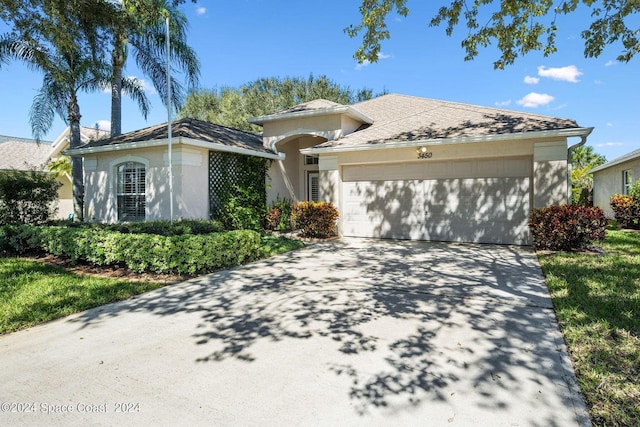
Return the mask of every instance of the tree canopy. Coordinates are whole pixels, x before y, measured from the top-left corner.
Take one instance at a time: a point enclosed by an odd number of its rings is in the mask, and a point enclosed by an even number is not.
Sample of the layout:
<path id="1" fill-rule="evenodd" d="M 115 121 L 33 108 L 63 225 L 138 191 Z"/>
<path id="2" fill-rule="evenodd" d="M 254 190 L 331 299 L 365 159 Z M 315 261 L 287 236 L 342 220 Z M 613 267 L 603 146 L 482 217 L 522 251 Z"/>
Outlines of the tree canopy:
<path id="1" fill-rule="evenodd" d="M 638 23 L 631 18 L 640 11 L 640 2 L 635 0 L 563 0 L 556 2 L 549 0 L 477 0 L 473 1 L 451 0 L 447 5 L 441 7 L 428 24 L 433 27 L 445 25 L 445 31 L 450 37 L 458 26 L 465 25 L 468 32 L 461 44 L 466 53 L 465 60 L 472 60 L 478 55 L 479 50 L 495 43 L 500 52 L 500 57 L 494 61 L 494 68 L 499 69 L 514 63 L 517 57 L 532 51 L 542 51 L 546 57 L 557 51 L 556 38 L 564 17 L 573 13 L 581 6 L 590 10 L 592 19 L 580 34 L 584 40 L 584 57 L 598 57 L 608 45 L 620 43 L 623 49 L 617 56 L 617 61 L 628 62 L 640 51 L 640 29 L 632 27 Z M 345 32 L 353 38 L 362 34 L 362 43 L 353 56 L 359 61 L 377 61 L 383 41 L 391 37 L 386 21 L 393 11 L 406 18 L 410 12 L 407 0 L 363 0 L 360 9 L 362 19 L 360 23 L 345 28 Z"/>
<path id="2" fill-rule="evenodd" d="M 190 92 L 178 114 L 181 118 L 190 117 L 250 132 L 260 132 L 262 128 L 247 122 L 247 118 L 259 116 L 283 110 L 298 104 L 321 98 L 343 104 L 350 104 L 366 100 L 374 97 L 373 90 L 365 88 L 355 91 L 347 87 L 341 86 L 324 75 L 317 77 L 311 75 L 307 78 L 288 77 L 284 78 L 271 77 L 267 78 L 261 78 L 238 87 L 223 87 L 218 90 L 204 89 Z"/>

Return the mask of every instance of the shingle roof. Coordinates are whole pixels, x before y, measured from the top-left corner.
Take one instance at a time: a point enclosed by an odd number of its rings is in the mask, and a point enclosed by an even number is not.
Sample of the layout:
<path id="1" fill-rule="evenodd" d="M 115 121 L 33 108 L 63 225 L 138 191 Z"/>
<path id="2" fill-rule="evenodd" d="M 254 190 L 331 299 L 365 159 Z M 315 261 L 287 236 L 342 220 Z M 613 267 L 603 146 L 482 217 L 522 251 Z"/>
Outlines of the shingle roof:
<path id="1" fill-rule="evenodd" d="M 287 114 L 289 113 L 305 111 L 319 110 L 343 106 L 344 105 L 335 102 L 323 99 L 317 99 L 308 102 L 299 104 L 284 110 L 274 113 L 273 113 L 268 116 L 275 115 Z"/>
<path id="2" fill-rule="evenodd" d="M 172 138 L 182 137 L 202 141 L 215 143 L 265 153 L 272 153 L 262 146 L 262 138 L 258 135 L 227 127 L 191 118 L 186 118 L 172 122 Z M 167 123 L 161 124 L 130 132 L 115 137 L 100 140 L 92 141 L 79 147 L 81 149 L 99 147 L 115 146 L 125 144 L 146 141 L 168 139 L 168 134 Z"/>
<path id="3" fill-rule="evenodd" d="M 35 168 L 38 170 L 44 170 L 45 166 L 49 159 L 49 155 L 52 149 L 51 143 L 42 141 L 38 145 L 35 141 L 22 138 L 16 138 L 16 140 L 10 140 L 0 143 L 0 170 L 11 170 L 9 169 L 24 170 Z"/>
<path id="4" fill-rule="evenodd" d="M 317 99 L 309 102 L 296 105 L 287 109 L 263 116 L 249 118 L 247 122 L 262 125 L 268 121 L 314 116 L 330 114 L 345 114 L 364 123 L 370 124 L 373 120 L 349 105 L 345 105 L 323 99 Z"/>
<path id="5" fill-rule="evenodd" d="M 36 139 L 24 138 L 17 137 L 2 135 L 0 135 L 0 144 L 6 142 L 12 141 L 25 142 L 32 142 L 36 143 Z M 51 141 L 40 141 L 41 143 L 50 144 L 51 144 Z"/>
<path id="6" fill-rule="evenodd" d="M 326 142 L 315 147 L 320 148 L 352 145 L 379 144 L 395 142 L 486 136 L 491 135 L 578 128 L 578 124 L 573 120 L 552 117 L 494 108 L 395 94 L 388 94 L 351 106 L 356 110 L 373 119 L 372 125 L 336 140 Z"/>
<path id="7" fill-rule="evenodd" d="M 640 149 L 638 149 L 633 151 L 604 164 L 593 169 L 588 172 L 592 173 L 600 171 L 619 164 L 628 161 L 633 160 L 640 157 Z"/>

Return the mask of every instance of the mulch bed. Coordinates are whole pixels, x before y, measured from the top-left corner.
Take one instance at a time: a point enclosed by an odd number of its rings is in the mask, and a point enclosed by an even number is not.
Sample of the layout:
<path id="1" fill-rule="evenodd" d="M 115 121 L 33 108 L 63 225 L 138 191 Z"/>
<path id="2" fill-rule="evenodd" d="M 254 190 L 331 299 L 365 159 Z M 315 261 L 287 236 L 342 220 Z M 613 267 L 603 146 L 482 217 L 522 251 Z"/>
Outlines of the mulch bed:
<path id="1" fill-rule="evenodd" d="M 33 260 L 49 265 L 58 266 L 77 274 L 99 277 L 122 279 L 133 282 L 152 282 L 166 284 L 177 283 L 188 279 L 190 277 L 171 274 L 139 273 L 122 266 L 97 266 L 85 263 L 78 262 L 74 264 L 69 260 L 48 254 L 32 257 Z"/>

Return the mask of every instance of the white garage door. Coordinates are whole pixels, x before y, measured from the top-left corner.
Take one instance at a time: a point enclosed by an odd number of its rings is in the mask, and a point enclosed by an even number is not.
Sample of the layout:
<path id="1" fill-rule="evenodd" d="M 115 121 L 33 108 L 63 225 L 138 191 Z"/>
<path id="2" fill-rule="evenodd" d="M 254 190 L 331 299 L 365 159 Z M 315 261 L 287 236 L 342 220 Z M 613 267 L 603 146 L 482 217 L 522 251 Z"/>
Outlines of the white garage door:
<path id="1" fill-rule="evenodd" d="M 343 167 L 343 193 L 342 232 L 346 236 L 510 244 L 531 244 L 527 223 L 530 206 L 532 163 L 531 158 L 512 158 L 508 159 L 488 159 L 469 161 L 456 161 Z"/>

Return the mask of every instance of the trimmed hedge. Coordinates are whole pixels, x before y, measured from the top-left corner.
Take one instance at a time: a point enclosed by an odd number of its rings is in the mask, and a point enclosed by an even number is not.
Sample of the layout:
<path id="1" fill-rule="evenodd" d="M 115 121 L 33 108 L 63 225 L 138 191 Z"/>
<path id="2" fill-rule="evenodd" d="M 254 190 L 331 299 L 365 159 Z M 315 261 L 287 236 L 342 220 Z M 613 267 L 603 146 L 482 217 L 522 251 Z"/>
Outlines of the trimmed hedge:
<path id="1" fill-rule="evenodd" d="M 167 220 L 160 220 L 140 222 L 122 223 L 107 224 L 92 222 L 78 222 L 60 221 L 50 222 L 49 225 L 57 225 L 76 228 L 86 228 L 96 230 L 104 230 L 135 234 L 153 234 L 165 236 L 169 236 L 199 234 L 207 234 L 224 231 L 225 227 L 219 221 L 210 220 L 180 219 L 172 223 Z"/>
<path id="2" fill-rule="evenodd" d="M 565 250 L 580 250 L 586 248 L 595 241 L 600 241 L 604 239 L 608 222 L 601 208 L 575 205 L 565 205 L 561 206 L 551 206 L 543 208 L 532 209 L 529 219 L 529 225 L 536 249 Z"/>
<path id="3" fill-rule="evenodd" d="M 295 229 L 301 229 L 301 237 L 314 238 L 326 238 L 335 235 L 335 231 L 336 221 L 339 216 L 338 212 L 332 203 L 307 201 L 309 202 L 303 202 L 293 205 L 291 215 L 291 221 Z"/>
<path id="4" fill-rule="evenodd" d="M 73 262 L 83 261 L 98 265 L 123 265 L 137 272 L 143 272 L 189 274 L 205 273 L 255 260 L 259 257 L 260 241 L 260 234 L 250 230 L 236 230 L 227 232 L 196 235 L 181 235 L 165 236 L 154 234 L 134 234 L 98 229 L 57 226 L 42 226 L 18 225 L 0 227 L 0 250 L 11 253 L 22 254 L 26 252 L 41 251 L 57 256 L 69 259 Z"/>

